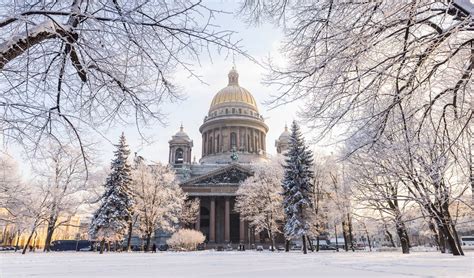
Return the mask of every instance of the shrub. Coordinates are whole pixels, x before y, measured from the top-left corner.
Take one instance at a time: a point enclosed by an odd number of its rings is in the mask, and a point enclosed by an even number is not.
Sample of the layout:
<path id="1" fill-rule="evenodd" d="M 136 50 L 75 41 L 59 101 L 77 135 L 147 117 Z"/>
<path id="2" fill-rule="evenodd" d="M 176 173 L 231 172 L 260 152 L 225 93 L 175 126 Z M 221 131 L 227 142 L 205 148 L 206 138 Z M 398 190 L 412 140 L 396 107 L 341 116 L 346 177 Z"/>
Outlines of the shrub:
<path id="1" fill-rule="evenodd" d="M 171 236 L 171 238 L 167 240 L 167 244 L 171 246 L 174 250 L 180 250 L 191 251 L 196 249 L 198 245 L 204 242 L 205 236 L 199 231 L 194 230 L 190 229 L 180 229 Z"/>

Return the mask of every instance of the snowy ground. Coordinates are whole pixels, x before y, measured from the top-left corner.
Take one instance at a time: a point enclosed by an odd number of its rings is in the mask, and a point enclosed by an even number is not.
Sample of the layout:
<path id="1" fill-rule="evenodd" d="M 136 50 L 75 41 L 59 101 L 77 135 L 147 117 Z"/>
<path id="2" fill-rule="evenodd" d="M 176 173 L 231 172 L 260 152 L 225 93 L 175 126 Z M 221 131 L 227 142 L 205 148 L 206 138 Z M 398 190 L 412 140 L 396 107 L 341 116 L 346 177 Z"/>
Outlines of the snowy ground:
<path id="1" fill-rule="evenodd" d="M 415 252 L 409 255 L 390 252 L 367 252 L 347 253 L 323 252 L 304 255 L 296 252 L 288 253 L 280 252 L 272 253 L 268 251 L 260 252 L 251 251 L 241 252 L 225 252 L 202 251 L 186 253 L 165 252 L 153 254 L 135 253 L 112 253 L 100 255 L 96 253 L 35 253 L 24 255 L 9 253 L 0 254 L 0 277 L 10 278 L 19 277 L 171 277 L 474 277 L 473 270 L 474 252 L 469 252 L 463 257 L 455 257 L 451 255 L 444 255 L 434 252 Z"/>

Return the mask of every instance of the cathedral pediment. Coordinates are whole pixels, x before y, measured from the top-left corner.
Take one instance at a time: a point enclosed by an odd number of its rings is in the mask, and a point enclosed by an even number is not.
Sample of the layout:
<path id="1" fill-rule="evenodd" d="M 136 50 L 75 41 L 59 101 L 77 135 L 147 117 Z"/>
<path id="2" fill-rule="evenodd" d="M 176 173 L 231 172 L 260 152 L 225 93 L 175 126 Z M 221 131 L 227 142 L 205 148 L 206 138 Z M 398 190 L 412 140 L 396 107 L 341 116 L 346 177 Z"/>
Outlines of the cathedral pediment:
<path id="1" fill-rule="evenodd" d="M 225 166 L 221 168 L 207 173 L 201 176 L 195 177 L 182 183 L 181 186 L 207 186 L 232 185 L 237 186 L 243 181 L 254 173 L 248 168 L 237 164 L 230 164 L 232 165 Z"/>

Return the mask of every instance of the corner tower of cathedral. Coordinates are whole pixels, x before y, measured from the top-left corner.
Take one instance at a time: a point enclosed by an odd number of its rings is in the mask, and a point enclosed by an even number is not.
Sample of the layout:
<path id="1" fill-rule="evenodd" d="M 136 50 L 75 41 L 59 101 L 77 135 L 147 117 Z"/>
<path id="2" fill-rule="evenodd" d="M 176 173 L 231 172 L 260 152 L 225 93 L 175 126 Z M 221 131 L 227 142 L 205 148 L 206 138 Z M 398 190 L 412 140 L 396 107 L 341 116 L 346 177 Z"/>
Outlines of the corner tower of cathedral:
<path id="1" fill-rule="evenodd" d="M 239 85 L 239 74 L 233 67 L 228 75 L 228 85 L 217 93 L 213 99 L 208 114 L 205 118 L 203 123 L 199 129 L 202 135 L 202 157 L 200 162 L 204 164 L 214 164 L 229 163 L 233 160 L 229 157 L 234 150 L 238 155 L 238 161 L 242 163 L 256 162 L 266 158 L 266 135 L 268 131 L 268 127 L 264 122 L 263 116 L 259 114 L 257 104 L 254 98 L 250 92 Z"/>

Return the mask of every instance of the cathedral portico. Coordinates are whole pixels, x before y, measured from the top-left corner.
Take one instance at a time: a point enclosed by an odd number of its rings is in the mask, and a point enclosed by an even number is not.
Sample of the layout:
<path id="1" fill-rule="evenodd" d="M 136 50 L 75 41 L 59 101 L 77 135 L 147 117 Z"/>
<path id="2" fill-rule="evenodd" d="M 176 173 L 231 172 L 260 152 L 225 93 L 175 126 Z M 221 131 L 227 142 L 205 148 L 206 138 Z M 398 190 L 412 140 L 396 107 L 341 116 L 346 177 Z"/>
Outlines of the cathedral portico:
<path id="1" fill-rule="evenodd" d="M 209 243 L 239 243 L 245 241 L 245 222 L 240 220 L 240 216 L 234 209 L 236 195 L 240 182 L 253 174 L 248 168 L 235 163 L 211 171 L 204 175 L 189 179 L 181 184 L 182 189 L 186 192 L 190 198 L 198 198 L 200 206 L 198 219 L 195 224 L 195 228 L 204 233 Z"/>
<path id="2" fill-rule="evenodd" d="M 199 197 L 193 197 L 199 199 L 200 203 L 199 215 L 195 224 L 194 228 L 202 232 L 206 237 L 209 243 L 231 243 L 238 244 L 236 243 L 246 242 L 245 223 L 234 209 L 235 203 L 235 197 L 225 196 L 197 196 Z"/>

